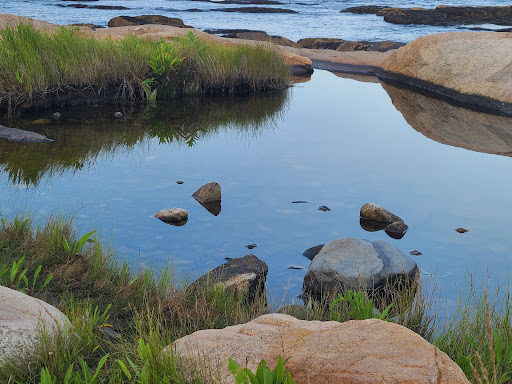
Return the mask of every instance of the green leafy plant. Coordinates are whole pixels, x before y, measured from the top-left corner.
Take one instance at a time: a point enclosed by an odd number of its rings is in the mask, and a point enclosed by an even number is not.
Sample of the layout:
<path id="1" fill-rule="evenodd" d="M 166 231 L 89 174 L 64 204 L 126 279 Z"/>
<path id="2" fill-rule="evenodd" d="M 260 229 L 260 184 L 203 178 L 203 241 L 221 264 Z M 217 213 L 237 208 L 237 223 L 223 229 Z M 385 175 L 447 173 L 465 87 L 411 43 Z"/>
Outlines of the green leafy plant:
<path id="1" fill-rule="evenodd" d="M 381 312 L 375 307 L 372 300 L 368 299 L 364 292 L 357 292 L 352 290 L 348 290 L 343 294 L 338 294 L 338 296 L 329 306 L 332 318 L 337 321 L 342 321 L 342 312 L 339 308 L 342 303 L 348 303 L 348 312 L 351 319 L 356 320 L 362 320 L 374 318 L 386 321 L 392 321 L 387 317 L 392 306 L 392 303 Z"/>
<path id="2" fill-rule="evenodd" d="M 161 41 L 156 51 L 150 58 L 150 66 L 154 75 L 158 77 L 170 74 L 175 68 L 178 65 L 183 61 L 183 58 L 178 55 L 175 51 L 172 45 Z"/>
<path id="3" fill-rule="evenodd" d="M 86 234 L 76 241 L 68 242 L 68 241 L 64 235 L 63 238 L 63 246 L 65 250 L 74 255 L 75 254 L 80 254 L 82 251 L 86 243 L 91 237 L 95 232 L 96 231 L 92 231 Z"/>
<path id="4" fill-rule="evenodd" d="M 24 293 L 30 293 L 36 292 L 36 286 L 40 273 L 42 269 L 42 265 L 39 265 L 34 273 L 31 284 L 27 274 L 28 268 L 22 269 L 25 260 L 24 256 L 18 260 L 13 262 L 10 268 L 6 267 L 0 270 L 0 282 L 3 282 L 7 275 L 6 285 L 10 288 L 15 289 Z M 42 291 L 49 283 L 53 277 L 53 274 L 49 274 L 41 286 L 37 291 Z"/>
<path id="5" fill-rule="evenodd" d="M 273 371 L 269 369 L 265 360 L 262 360 L 258 366 L 255 374 L 248 368 L 242 369 L 236 362 L 230 358 L 228 359 L 230 372 L 232 372 L 238 384 L 295 384 L 288 369 L 284 368 L 288 360 L 283 360 L 281 356 L 279 356 L 277 365 Z"/>

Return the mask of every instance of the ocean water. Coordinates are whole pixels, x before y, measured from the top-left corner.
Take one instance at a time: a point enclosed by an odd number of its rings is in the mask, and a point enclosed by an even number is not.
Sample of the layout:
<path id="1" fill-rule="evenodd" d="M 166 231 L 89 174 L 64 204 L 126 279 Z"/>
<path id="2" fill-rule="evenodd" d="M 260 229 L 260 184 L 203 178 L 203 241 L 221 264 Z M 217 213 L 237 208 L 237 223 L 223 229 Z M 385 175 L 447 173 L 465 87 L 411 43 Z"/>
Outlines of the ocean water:
<path id="1" fill-rule="evenodd" d="M 128 10 L 103 10 L 83 8 L 63 7 L 58 6 L 73 4 L 62 0 L 11 0 L 0 3 L 0 12 L 32 17 L 59 24 L 88 23 L 105 26 L 111 18 L 121 15 L 133 16 L 137 15 L 156 14 L 181 18 L 187 24 L 200 29 L 243 29 L 262 30 L 272 35 L 279 35 L 294 40 L 310 37 L 328 37 L 355 40 L 381 41 L 386 40 L 408 42 L 422 35 L 459 30 L 459 26 L 445 27 L 395 25 L 384 22 L 382 17 L 374 15 L 359 15 L 339 12 L 349 7 L 364 5 L 381 5 L 401 7 L 418 7 L 433 8 L 441 4 L 467 6 L 504 5 L 502 0 L 480 0 L 476 1 L 452 0 L 423 1 L 415 0 L 340 0 L 336 1 L 316 0 L 301 0 L 297 1 L 283 0 L 281 5 L 254 5 L 260 7 L 293 9 L 298 14 L 259 14 L 214 12 L 213 9 L 251 6 L 249 5 L 224 4 L 220 1 L 211 2 L 184 0 L 154 0 L 143 2 L 136 0 L 103 0 L 83 3 L 90 5 L 120 5 L 129 8 Z M 203 12 L 189 12 L 188 9 L 197 9 Z"/>

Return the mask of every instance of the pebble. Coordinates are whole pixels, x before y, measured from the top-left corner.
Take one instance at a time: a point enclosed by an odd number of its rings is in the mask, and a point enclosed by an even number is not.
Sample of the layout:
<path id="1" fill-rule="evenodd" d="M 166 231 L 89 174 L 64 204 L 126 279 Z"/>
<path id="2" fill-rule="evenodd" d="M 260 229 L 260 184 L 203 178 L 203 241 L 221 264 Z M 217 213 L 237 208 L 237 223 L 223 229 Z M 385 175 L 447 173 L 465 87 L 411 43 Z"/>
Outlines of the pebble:
<path id="1" fill-rule="evenodd" d="M 414 256 L 417 256 L 422 255 L 422 252 L 421 252 L 417 250 L 412 250 L 408 252 L 410 253 L 410 254 Z"/>
<path id="2" fill-rule="evenodd" d="M 326 211 L 330 211 L 331 209 L 324 205 L 321 206 L 320 207 L 319 205 L 318 210 L 326 212 Z"/>
<path id="3" fill-rule="evenodd" d="M 251 244 L 244 246 L 249 249 L 252 249 L 257 247 L 257 244 Z"/>
<path id="4" fill-rule="evenodd" d="M 297 201 L 292 201 L 293 205 L 294 204 L 309 203 L 307 201 L 299 200 Z"/>
<path id="5" fill-rule="evenodd" d="M 61 113 L 59 112 L 55 112 L 54 114 L 53 112 L 52 118 L 55 120 L 59 120 L 61 117 Z"/>
<path id="6" fill-rule="evenodd" d="M 124 115 L 120 112 L 116 112 L 114 115 L 114 117 L 118 118 L 122 118 L 123 116 Z"/>
<path id="7" fill-rule="evenodd" d="M 178 180 L 180 181 L 176 181 L 177 184 L 184 184 L 184 181 Z"/>
<path id="8" fill-rule="evenodd" d="M 459 233 L 465 233 L 469 231 L 470 230 L 468 230 L 464 228 L 460 227 L 461 228 L 456 228 L 455 231 L 457 231 Z"/>
<path id="9" fill-rule="evenodd" d="M 289 267 L 288 265 L 288 269 L 295 270 L 301 270 L 305 268 L 301 266 L 290 265 Z"/>

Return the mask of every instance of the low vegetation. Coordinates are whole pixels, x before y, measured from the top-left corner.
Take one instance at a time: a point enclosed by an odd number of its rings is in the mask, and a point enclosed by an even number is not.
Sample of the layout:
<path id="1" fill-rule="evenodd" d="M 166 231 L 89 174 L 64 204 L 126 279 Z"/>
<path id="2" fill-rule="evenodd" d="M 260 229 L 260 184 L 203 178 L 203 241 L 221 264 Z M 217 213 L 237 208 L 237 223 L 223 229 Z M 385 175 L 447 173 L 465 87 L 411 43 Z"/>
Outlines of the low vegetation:
<path id="1" fill-rule="evenodd" d="M 118 261 L 113 250 L 103 246 L 101 241 L 90 232 L 81 236 L 74 233 L 70 220 L 52 218 L 37 226 L 30 217 L 19 217 L 8 221 L 3 218 L 0 230 L 0 285 L 8 286 L 44 300 L 57 307 L 69 318 L 73 326 L 71 336 L 43 337 L 34 355 L 6 363 L 0 370 L 0 383 L 185 383 L 191 374 L 182 370 L 177 356 L 161 354 L 162 349 L 181 337 L 201 329 L 220 328 L 249 321 L 275 308 L 267 308 L 265 297 L 258 297 L 251 303 L 235 292 L 217 289 L 213 283 L 200 290 L 186 290 L 188 280 L 171 268 L 159 272 L 147 266 L 136 269 Z M 346 321 L 353 319 L 377 318 L 402 324 L 416 332 L 448 354 L 463 370 L 471 382 L 479 383 L 508 383 L 512 369 L 512 335 L 510 290 L 501 288 L 489 294 L 470 281 L 455 310 L 445 314 L 433 288 L 424 281 L 422 287 L 403 287 L 374 295 L 367 292 L 348 291 L 322 298 L 321 302 L 308 302 L 295 315 L 306 319 Z M 261 363 L 258 372 L 248 372 L 232 360 L 230 368 L 239 383 L 267 382 L 266 376 L 272 382 L 294 383 L 285 368 L 286 359 L 281 361 L 277 368 Z M 196 376 L 195 383 L 203 383 L 206 378 Z"/>
<path id="2" fill-rule="evenodd" d="M 151 101 L 157 98 L 172 97 L 183 94 L 227 94 L 285 88 L 288 83 L 290 72 L 276 52 L 260 45 L 243 45 L 227 46 L 197 38 L 192 31 L 186 36 L 176 37 L 170 41 L 154 41 L 131 36 L 119 41 L 97 39 L 80 33 L 79 28 L 63 27 L 53 32 L 38 31 L 29 25 L 21 23 L 15 27 L 8 27 L 0 31 L 0 109 L 10 112 L 35 106 L 43 106 L 58 101 L 64 103 L 68 100 L 88 99 L 99 100 L 104 99 L 121 101 L 143 99 Z"/>

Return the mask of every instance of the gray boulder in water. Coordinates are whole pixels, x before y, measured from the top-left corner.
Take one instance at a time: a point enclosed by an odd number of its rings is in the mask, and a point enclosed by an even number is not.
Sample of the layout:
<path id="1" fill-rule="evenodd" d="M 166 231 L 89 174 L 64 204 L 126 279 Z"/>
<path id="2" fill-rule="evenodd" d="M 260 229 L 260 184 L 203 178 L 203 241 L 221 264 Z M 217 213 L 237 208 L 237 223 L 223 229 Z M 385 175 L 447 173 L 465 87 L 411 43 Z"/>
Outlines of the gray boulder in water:
<path id="1" fill-rule="evenodd" d="M 389 281 L 408 277 L 414 279 L 418 268 L 414 260 L 404 253 L 385 241 L 370 241 L 352 238 L 344 238 L 328 242 L 312 261 L 304 279 L 304 291 L 318 297 L 325 291 L 335 290 L 341 288 L 345 289 L 370 290 L 381 288 Z"/>
<path id="2" fill-rule="evenodd" d="M 38 143 L 48 142 L 52 142 L 54 140 L 49 139 L 45 136 L 34 132 L 22 130 L 15 128 L 11 128 L 0 125 L 0 138 L 5 138 L 9 141 L 25 142 Z"/>

